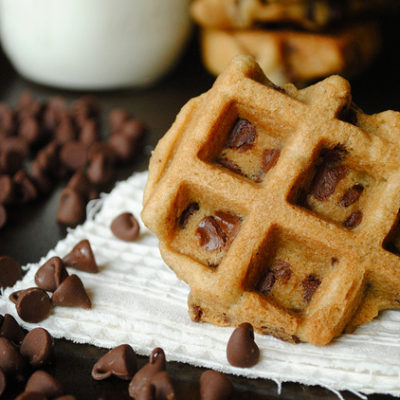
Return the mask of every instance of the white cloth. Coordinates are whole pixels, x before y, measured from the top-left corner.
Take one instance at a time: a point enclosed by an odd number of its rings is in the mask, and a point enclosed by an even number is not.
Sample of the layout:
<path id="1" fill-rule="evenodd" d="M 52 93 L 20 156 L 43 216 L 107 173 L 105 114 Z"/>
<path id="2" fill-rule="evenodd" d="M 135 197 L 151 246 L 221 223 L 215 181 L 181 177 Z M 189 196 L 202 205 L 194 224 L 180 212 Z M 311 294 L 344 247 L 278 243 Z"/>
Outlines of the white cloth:
<path id="1" fill-rule="evenodd" d="M 101 200 L 90 204 L 87 222 L 73 230 L 39 263 L 26 266 L 27 272 L 23 280 L 18 282 L 13 289 L 7 288 L 0 300 L 0 313 L 11 313 L 25 327 L 30 329 L 36 326 L 20 320 L 16 312 L 15 305 L 8 300 L 8 296 L 12 291 L 34 286 L 34 275 L 40 265 L 54 255 L 64 256 L 80 240 L 88 238 L 92 246 L 100 269 L 98 275 L 77 271 L 89 293 L 93 306 L 91 310 L 55 306 L 50 316 L 39 324 L 46 329 L 55 337 L 110 348 L 123 343 L 129 343 L 138 353 L 147 355 L 157 346 L 164 348 L 168 360 L 188 363 L 248 377 L 273 379 L 278 383 L 290 381 L 313 385 L 319 384 L 334 391 L 349 390 L 359 393 L 384 393 L 400 396 L 400 312 L 393 310 L 383 312 L 379 318 L 359 328 L 354 334 L 344 335 L 329 345 L 322 347 L 305 344 L 290 344 L 268 336 L 256 335 L 256 341 L 261 351 L 260 361 L 253 368 L 243 369 L 230 366 L 226 359 L 226 345 L 233 329 L 217 327 L 210 324 L 191 322 L 187 312 L 187 298 L 189 290 L 186 284 L 178 280 L 175 275 L 163 262 L 159 254 L 157 238 L 142 225 L 140 239 L 132 243 L 124 242 L 114 237 L 109 228 L 113 219 L 122 212 L 129 211 L 139 218 L 144 186 L 148 175 L 144 172 L 134 175 L 126 181 L 120 182 L 112 192 Z"/>

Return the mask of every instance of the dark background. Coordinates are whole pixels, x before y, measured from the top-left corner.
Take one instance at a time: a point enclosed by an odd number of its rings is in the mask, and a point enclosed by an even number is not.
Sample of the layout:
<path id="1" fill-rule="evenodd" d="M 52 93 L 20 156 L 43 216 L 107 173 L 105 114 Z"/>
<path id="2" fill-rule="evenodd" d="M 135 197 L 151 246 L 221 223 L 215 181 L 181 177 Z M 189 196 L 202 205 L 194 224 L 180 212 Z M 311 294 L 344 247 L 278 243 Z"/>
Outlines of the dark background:
<path id="1" fill-rule="evenodd" d="M 102 104 L 103 126 L 102 133 L 105 138 L 108 130 L 104 119 L 109 111 L 116 107 L 122 107 L 145 122 L 149 128 L 149 132 L 144 149 L 133 165 L 119 169 L 119 179 L 124 179 L 134 171 L 147 169 L 148 156 L 158 140 L 170 126 L 179 110 L 186 101 L 209 89 L 215 79 L 202 68 L 198 46 L 198 34 L 195 30 L 179 64 L 171 73 L 153 87 L 146 89 L 96 93 Z M 0 255 L 11 255 L 23 265 L 29 262 L 36 262 L 52 248 L 65 236 L 65 229 L 57 224 L 55 217 L 62 182 L 50 195 L 26 206 L 10 209 L 8 223 L 0 232 Z M 383 20 L 382 26 L 384 35 L 383 50 L 373 65 L 356 78 L 351 80 L 353 99 L 367 113 L 379 112 L 387 109 L 400 110 L 400 65 L 398 53 L 400 48 L 399 17 L 391 17 Z M 91 367 L 105 351 L 88 345 L 78 345 L 62 340 L 56 340 L 54 361 L 46 369 L 62 383 L 67 393 L 73 394 L 79 399 L 128 399 L 127 387 L 128 383 L 114 378 L 101 382 L 94 381 L 90 376 Z M 279 396 L 274 382 L 265 380 L 249 380 L 231 376 L 236 390 L 235 399 L 337 399 L 336 395 L 321 387 L 310 387 L 290 383 L 284 384 Z M 0 50 L 0 100 L 15 105 L 21 93 L 28 89 L 39 99 L 46 99 L 51 96 L 62 95 L 68 100 L 72 101 L 87 93 L 71 92 L 53 89 L 37 85 L 27 81 L 17 75 Z M 168 363 L 168 368 L 177 390 L 178 399 L 199 399 L 198 380 L 203 370 L 179 363 Z M 3 399 L 14 399 L 17 394 L 23 391 L 24 383 L 9 382 Z M 373 395 L 370 399 L 391 399 L 391 396 Z M 357 399 L 355 395 L 346 392 L 342 394 L 347 399 Z M 147 361 L 142 356 L 139 360 L 140 366 Z"/>

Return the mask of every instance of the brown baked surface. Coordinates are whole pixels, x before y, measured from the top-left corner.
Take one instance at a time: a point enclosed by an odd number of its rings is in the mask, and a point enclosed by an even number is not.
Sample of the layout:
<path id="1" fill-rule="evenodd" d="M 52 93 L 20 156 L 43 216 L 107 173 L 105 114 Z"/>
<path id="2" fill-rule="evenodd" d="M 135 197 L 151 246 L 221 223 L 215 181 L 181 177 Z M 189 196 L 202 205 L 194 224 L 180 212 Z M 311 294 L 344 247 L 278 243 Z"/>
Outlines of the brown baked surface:
<path id="1" fill-rule="evenodd" d="M 202 56 L 204 64 L 212 74 L 217 75 L 223 71 L 235 55 L 242 54 L 248 54 L 254 56 L 268 78 L 278 85 L 291 82 L 301 86 L 307 82 L 334 74 L 350 76 L 358 73 L 370 63 L 379 50 L 380 46 L 380 33 L 376 24 L 370 23 L 349 25 L 326 33 L 316 33 L 285 30 L 236 30 L 202 29 L 201 38 Z"/>
<path id="2" fill-rule="evenodd" d="M 160 238 L 160 251 L 166 263 L 190 286 L 189 313 L 193 320 L 233 326 L 249 321 L 258 332 L 271 334 L 289 341 L 302 341 L 323 346 L 344 331 L 371 320 L 383 309 L 399 307 L 400 273 L 398 214 L 400 203 L 400 158 L 397 144 L 400 133 L 400 113 L 389 111 L 367 116 L 352 103 L 349 83 L 337 75 L 299 91 L 291 83 L 279 89 L 267 79 L 252 57 L 243 55 L 235 58 L 209 91 L 187 103 L 168 132 L 159 142 L 150 161 L 148 182 L 144 194 L 143 222 Z"/>

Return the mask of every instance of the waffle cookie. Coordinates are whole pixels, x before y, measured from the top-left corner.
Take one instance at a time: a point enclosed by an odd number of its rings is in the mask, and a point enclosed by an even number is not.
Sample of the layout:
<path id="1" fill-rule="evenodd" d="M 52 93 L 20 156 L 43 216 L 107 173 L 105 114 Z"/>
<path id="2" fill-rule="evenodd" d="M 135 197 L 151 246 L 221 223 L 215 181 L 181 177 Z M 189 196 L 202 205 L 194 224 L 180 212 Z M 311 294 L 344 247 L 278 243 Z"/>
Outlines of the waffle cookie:
<path id="1" fill-rule="evenodd" d="M 376 13 L 395 4 L 394 0 L 351 0 L 343 1 L 321 0 L 239 0 L 195 0 L 191 6 L 191 15 L 201 26 L 221 29 L 240 28 L 248 28 L 267 23 L 290 23 L 309 30 L 319 30 L 337 21 L 362 15 Z"/>
<path id="2" fill-rule="evenodd" d="M 378 51 L 380 46 L 380 37 L 379 30 L 374 23 L 362 24 L 355 24 L 344 27 L 328 33 L 316 33 L 292 31 L 252 30 L 229 30 L 203 29 L 201 35 L 202 55 L 204 64 L 212 74 L 217 75 L 222 72 L 235 55 L 244 53 L 254 56 L 266 75 L 275 83 L 279 85 L 289 82 L 302 86 L 306 82 L 337 73 L 347 75 L 352 75 L 358 72 L 371 62 Z"/>
<path id="3" fill-rule="evenodd" d="M 161 256 L 181 279 L 189 284 L 191 291 L 188 301 L 189 313 L 193 320 L 235 326 L 243 322 L 250 322 L 257 331 L 294 342 L 303 341 L 318 345 L 327 344 L 336 336 L 376 317 L 380 310 L 400 306 L 400 241 L 399 222 L 400 190 L 400 159 L 398 145 L 400 134 L 400 113 L 389 111 L 370 116 L 362 113 L 352 102 L 349 83 L 337 75 L 299 91 L 291 83 L 282 88 L 272 85 L 252 57 L 243 55 L 235 58 L 209 91 L 187 103 L 166 135 L 160 140 L 150 160 L 149 176 L 144 195 L 143 222 L 159 237 Z"/>

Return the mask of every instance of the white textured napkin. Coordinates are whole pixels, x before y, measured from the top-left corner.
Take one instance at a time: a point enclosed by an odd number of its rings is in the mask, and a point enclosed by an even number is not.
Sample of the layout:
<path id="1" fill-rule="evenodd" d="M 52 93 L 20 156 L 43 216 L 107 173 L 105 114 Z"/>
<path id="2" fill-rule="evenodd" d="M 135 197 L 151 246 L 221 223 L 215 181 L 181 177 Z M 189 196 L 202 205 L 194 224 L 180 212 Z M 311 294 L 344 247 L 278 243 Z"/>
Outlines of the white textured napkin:
<path id="1" fill-rule="evenodd" d="M 148 355 L 154 347 L 160 346 L 165 350 L 167 359 L 215 369 L 252 378 L 267 378 L 275 380 L 280 388 L 281 382 L 290 381 L 314 385 L 319 384 L 337 393 L 342 390 L 349 390 L 363 397 L 361 393 L 384 393 L 400 396 L 400 311 L 386 311 L 377 319 L 359 328 L 355 334 L 344 335 L 328 346 L 318 347 L 307 344 L 290 344 L 268 336 L 256 335 L 256 341 L 261 351 L 261 360 L 253 368 L 243 369 L 232 367 L 227 363 L 225 350 L 233 328 L 223 328 L 204 323 L 191 322 L 187 312 L 187 297 L 189 289 L 163 262 L 159 254 L 157 238 L 141 224 L 141 235 L 139 241 L 132 243 L 124 242 L 114 237 L 109 228 L 113 219 L 122 212 L 130 211 L 139 218 L 144 187 L 148 173 L 139 173 L 124 182 L 120 182 L 110 194 L 90 204 L 87 221 L 68 234 L 40 263 L 26 266 L 27 274 L 13 289 L 8 288 L 0 299 L 0 312 L 13 314 L 21 324 L 29 329 L 37 326 L 20 321 L 13 304 L 7 298 L 12 291 L 34 286 L 34 275 L 40 265 L 54 255 L 64 256 L 79 241 L 86 238 L 90 241 L 100 268 L 98 275 L 77 271 L 92 300 L 93 308 L 89 310 L 73 308 L 55 307 L 49 317 L 39 324 L 45 328 L 56 338 L 64 337 L 78 343 L 88 343 L 103 347 L 111 347 L 128 342 L 138 353 Z"/>

